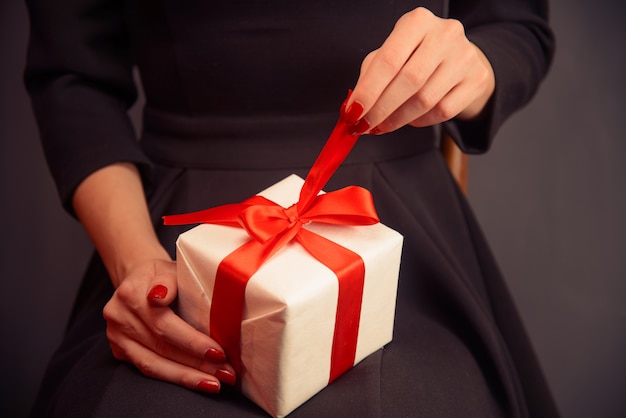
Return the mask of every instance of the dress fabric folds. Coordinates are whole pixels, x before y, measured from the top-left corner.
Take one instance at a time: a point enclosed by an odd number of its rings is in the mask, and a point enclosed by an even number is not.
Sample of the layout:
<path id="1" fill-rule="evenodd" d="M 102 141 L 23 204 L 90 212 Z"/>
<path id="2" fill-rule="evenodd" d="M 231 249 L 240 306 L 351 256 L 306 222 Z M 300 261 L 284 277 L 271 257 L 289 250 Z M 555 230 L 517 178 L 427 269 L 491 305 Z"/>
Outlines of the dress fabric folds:
<path id="1" fill-rule="evenodd" d="M 493 64 L 499 86 L 485 118 L 475 123 L 448 122 L 444 126 L 467 152 L 485 151 L 505 118 L 529 100 L 549 66 L 552 45 L 544 1 L 518 1 L 504 12 L 498 0 L 474 0 L 459 6 L 453 1 L 278 2 L 174 0 L 148 1 L 79 0 L 52 5 L 35 0 L 29 2 L 32 30 L 26 76 L 47 157 L 62 200 L 69 211 L 72 192 L 83 178 L 100 167 L 119 161 L 132 161 L 141 168 L 154 225 L 165 248 L 174 256 L 176 237 L 191 226 L 163 226 L 160 217 L 244 200 L 293 173 L 304 177 L 331 131 L 347 89 L 355 84 L 363 57 L 382 43 L 401 14 L 422 5 L 439 15 L 461 18 L 469 38 L 483 49 Z M 372 192 L 381 221 L 405 236 L 401 267 L 393 341 L 359 364 L 290 415 L 294 417 L 333 416 L 386 417 L 559 417 L 550 392 L 508 290 L 463 194 L 458 189 L 436 147 L 441 127 L 419 129 L 407 127 L 383 136 L 363 136 L 325 188 L 331 190 L 358 184 Z M 220 395 L 208 395 L 145 377 L 131 365 L 114 360 L 107 341 L 102 309 L 114 291 L 100 259 L 95 254 L 84 277 L 63 343 L 50 362 L 32 416 L 148 416 L 225 417 L 266 416 L 263 411 L 225 384 Z M 142 129 L 138 141 L 125 112 L 136 96 L 132 68 L 138 67 L 146 99 Z"/>

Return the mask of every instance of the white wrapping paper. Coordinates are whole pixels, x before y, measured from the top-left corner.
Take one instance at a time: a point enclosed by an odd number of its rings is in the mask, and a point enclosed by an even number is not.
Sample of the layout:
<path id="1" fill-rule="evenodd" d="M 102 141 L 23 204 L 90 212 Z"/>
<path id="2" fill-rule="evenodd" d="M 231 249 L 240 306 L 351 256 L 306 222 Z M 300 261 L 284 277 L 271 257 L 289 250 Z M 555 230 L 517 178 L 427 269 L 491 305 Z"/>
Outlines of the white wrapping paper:
<path id="1" fill-rule="evenodd" d="M 328 385 L 339 281 L 334 273 L 311 256 L 298 243 L 291 243 L 266 262 L 251 278 L 247 285 L 245 307 L 241 329 L 241 357 L 243 368 L 240 376 L 243 393 L 272 416 L 285 416 Z M 359 254 L 365 262 L 365 280 L 355 364 L 391 341 L 393 326 L 399 266 L 403 237 L 395 231 L 379 223 L 371 226 L 339 226 L 310 223 L 305 227 Z M 220 261 L 250 238 L 242 228 L 203 224 L 181 234 L 177 242 L 177 250 L 179 310 L 182 317 L 199 330 L 209 334 L 210 308 L 216 271 Z M 287 208 L 297 200 L 304 180 L 293 175 L 259 194 Z"/>

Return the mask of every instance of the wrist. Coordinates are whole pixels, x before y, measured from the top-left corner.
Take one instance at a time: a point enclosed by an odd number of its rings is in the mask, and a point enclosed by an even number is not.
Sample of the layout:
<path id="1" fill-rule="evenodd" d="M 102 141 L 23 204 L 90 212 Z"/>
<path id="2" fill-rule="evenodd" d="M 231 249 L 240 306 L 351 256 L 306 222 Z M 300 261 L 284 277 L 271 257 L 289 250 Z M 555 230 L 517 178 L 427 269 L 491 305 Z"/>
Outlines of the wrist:
<path id="1" fill-rule="evenodd" d="M 115 287 L 117 287 L 126 276 L 138 266 L 149 260 L 170 260 L 169 256 L 158 240 L 151 221 L 140 178 L 134 165 L 127 163 L 117 163 L 103 168 L 93 173 L 82 182 L 75 192 L 73 202 L 76 213 L 95 246 L 105 265 Z"/>
<path id="2" fill-rule="evenodd" d="M 105 262 L 112 282 L 116 289 L 126 277 L 142 269 L 151 269 L 155 262 L 159 261 L 168 262 L 173 261 L 166 250 L 157 242 L 155 243 L 138 243 L 129 247 L 120 246 L 116 249 L 116 253 L 108 263 Z"/>

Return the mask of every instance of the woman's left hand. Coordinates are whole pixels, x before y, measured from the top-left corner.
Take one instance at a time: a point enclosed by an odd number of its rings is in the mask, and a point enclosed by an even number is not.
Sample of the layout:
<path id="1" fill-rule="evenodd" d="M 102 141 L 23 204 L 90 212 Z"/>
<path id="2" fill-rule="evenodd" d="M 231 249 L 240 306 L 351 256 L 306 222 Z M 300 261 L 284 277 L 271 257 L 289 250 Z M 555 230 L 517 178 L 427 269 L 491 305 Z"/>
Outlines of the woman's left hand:
<path id="1" fill-rule="evenodd" d="M 454 118 L 470 120 L 480 115 L 493 93 L 495 86 L 495 79 L 492 67 L 482 51 L 467 39 L 462 24 L 457 20 L 439 18 L 427 9 L 418 8 L 402 16 L 387 39 L 380 48 L 370 53 L 363 61 L 360 76 L 352 94 L 346 104 L 344 119 L 352 125 L 353 133 L 369 133 L 374 134 L 390 132 L 408 124 L 417 127 L 429 126 Z"/>

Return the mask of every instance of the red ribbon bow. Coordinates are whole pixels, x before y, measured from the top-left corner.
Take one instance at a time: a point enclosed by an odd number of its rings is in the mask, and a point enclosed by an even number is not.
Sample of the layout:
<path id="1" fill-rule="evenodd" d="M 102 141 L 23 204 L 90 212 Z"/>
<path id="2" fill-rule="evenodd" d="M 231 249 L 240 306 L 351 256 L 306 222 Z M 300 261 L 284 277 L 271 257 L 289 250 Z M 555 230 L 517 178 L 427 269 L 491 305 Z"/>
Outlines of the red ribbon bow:
<path id="1" fill-rule="evenodd" d="M 346 157 L 359 138 L 348 131 L 349 126 L 340 117 L 327 142 L 308 174 L 301 190 L 298 202 L 287 209 L 261 196 L 254 196 L 238 204 L 230 204 L 191 213 L 163 217 L 165 225 L 204 223 L 243 227 L 252 238 L 224 258 L 218 267 L 215 280 L 211 309 L 210 335 L 223 346 L 238 376 L 241 372 L 240 349 L 240 329 L 245 300 L 245 289 L 247 282 L 266 260 L 292 240 L 296 240 L 315 258 L 335 272 L 339 282 L 339 291 L 329 381 L 333 380 L 353 366 L 355 357 L 365 269 L 360 255 L 302 227 L 309 222 L 317 222 L 339 225 L 371 225 L 378 222 L 371 194 L 361 187 L 353 186 L 324 194 L 319 192 Z"/>

